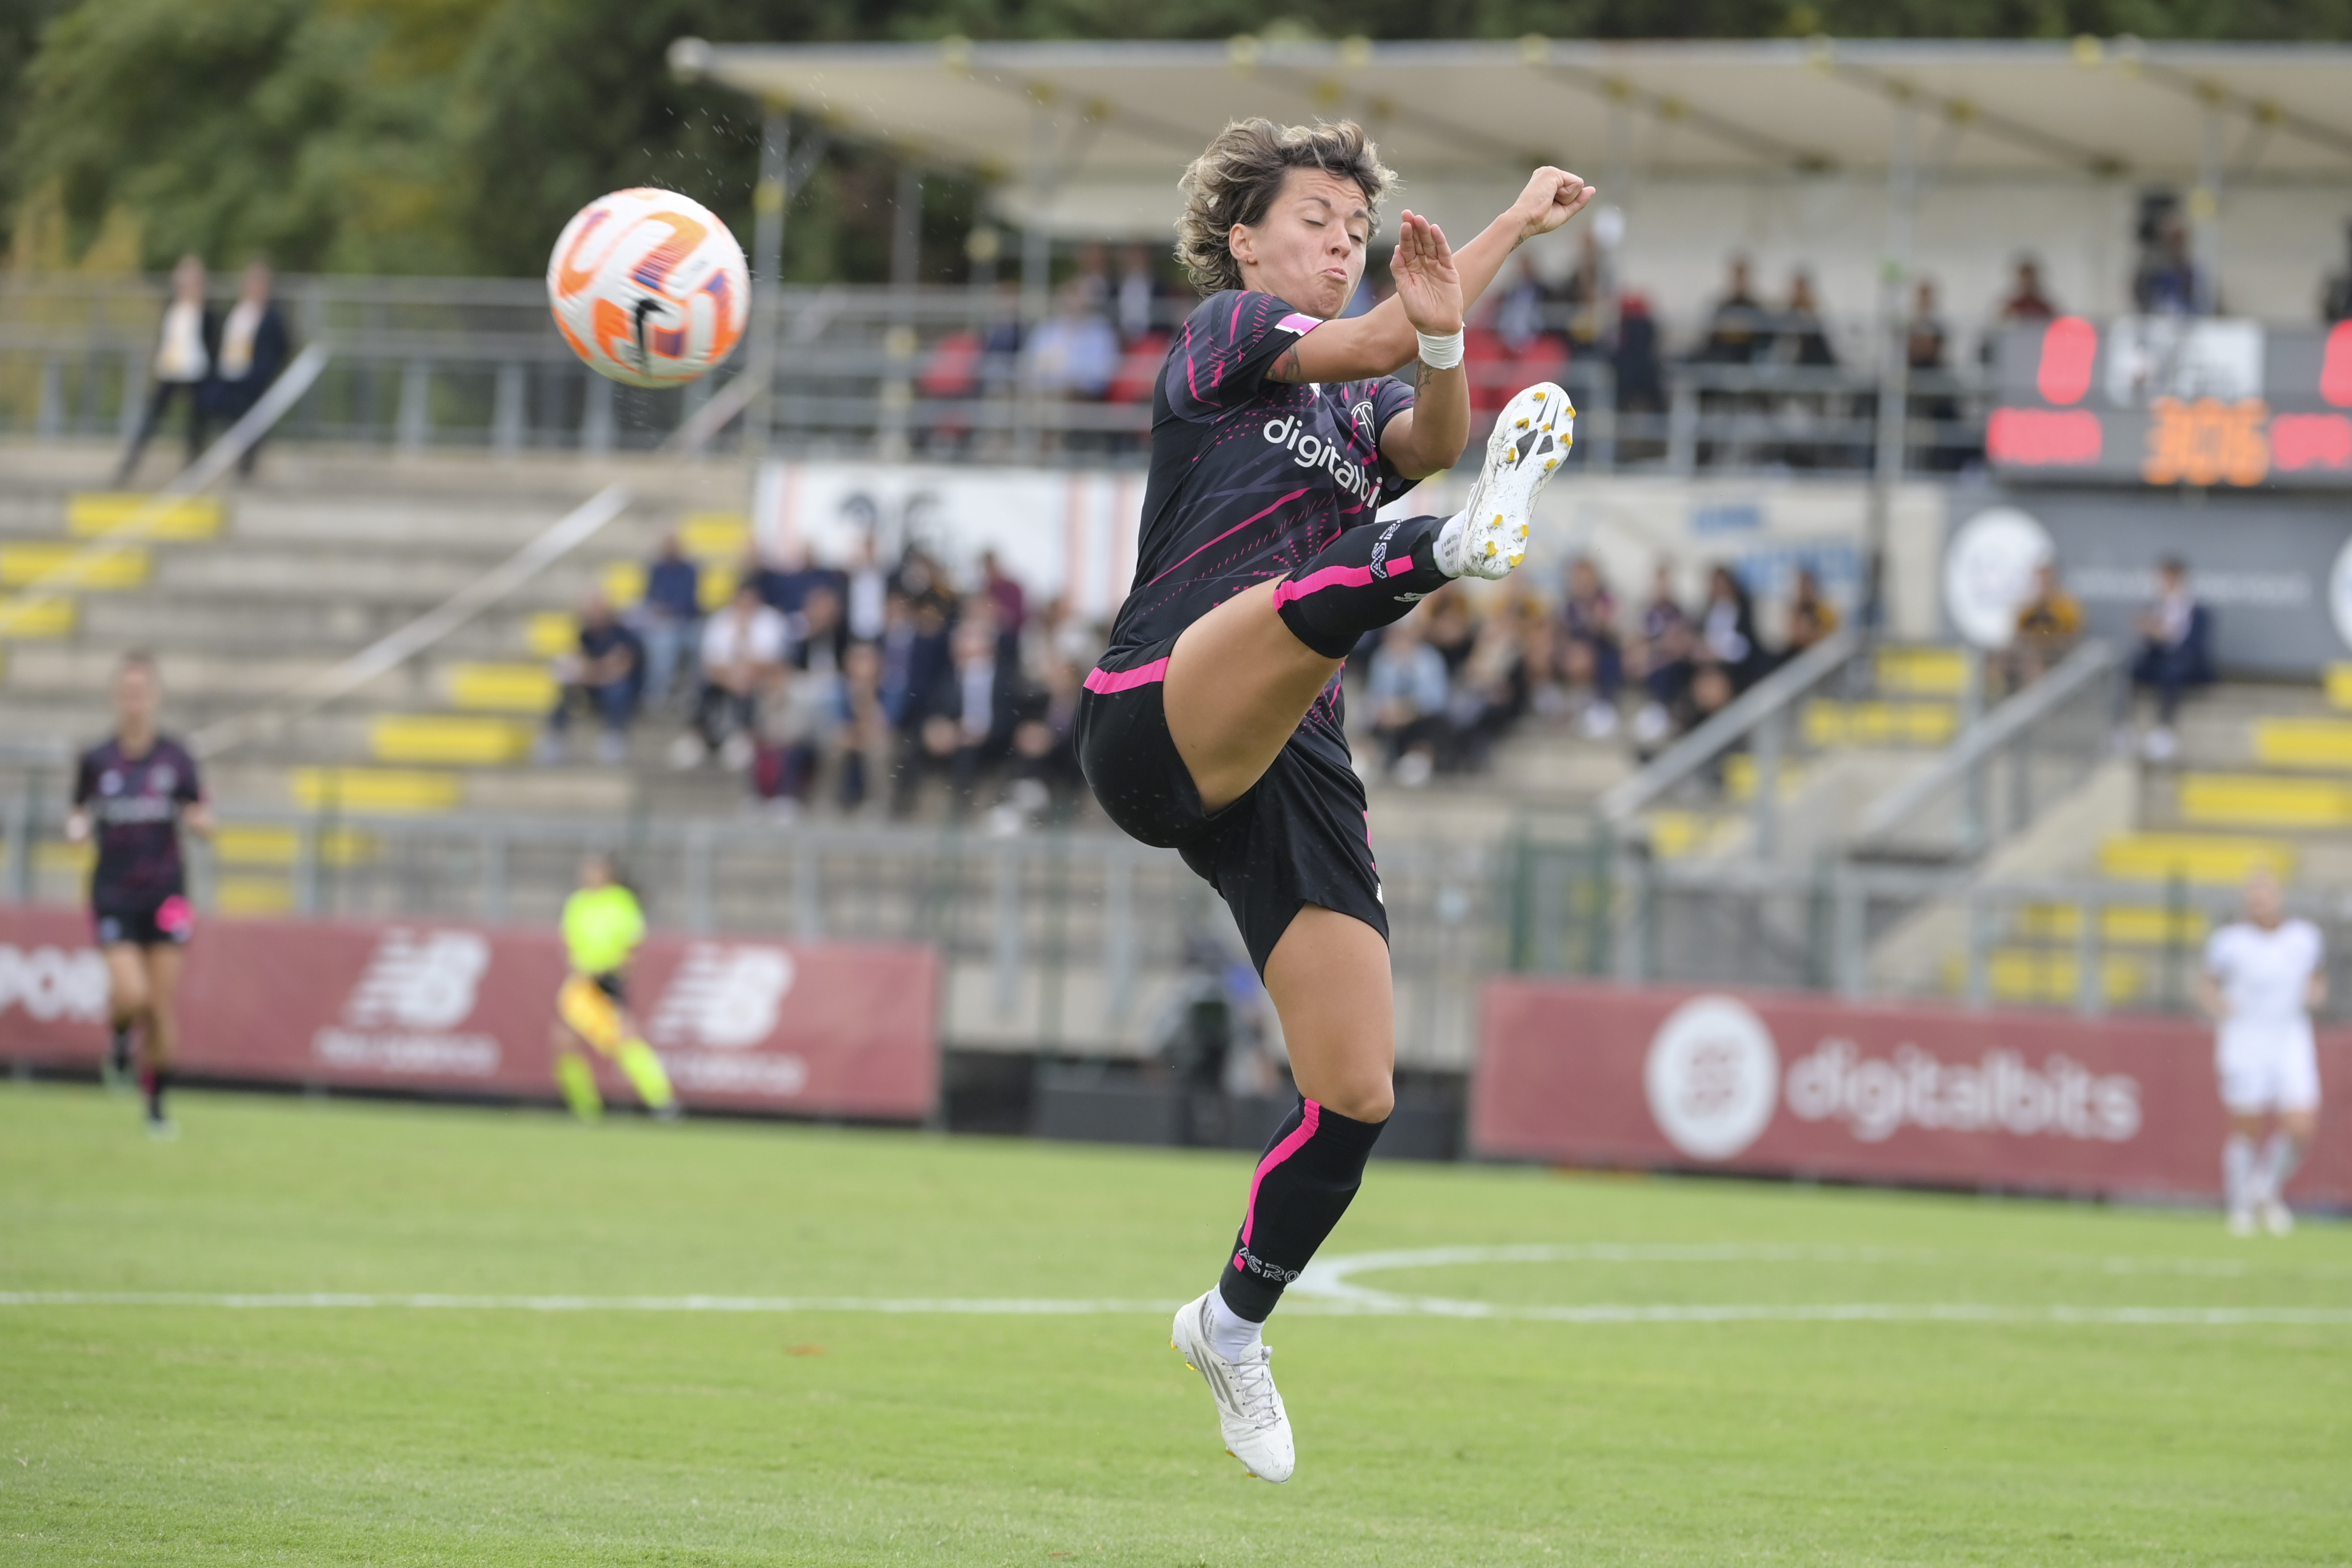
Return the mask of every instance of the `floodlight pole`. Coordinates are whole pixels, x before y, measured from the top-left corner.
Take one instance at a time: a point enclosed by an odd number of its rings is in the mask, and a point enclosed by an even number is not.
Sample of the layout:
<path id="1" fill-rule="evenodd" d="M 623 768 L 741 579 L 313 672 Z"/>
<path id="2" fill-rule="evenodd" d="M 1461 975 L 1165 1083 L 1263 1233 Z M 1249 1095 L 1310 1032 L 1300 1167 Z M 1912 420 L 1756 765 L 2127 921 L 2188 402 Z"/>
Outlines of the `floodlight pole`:
<path id="1" fill-rule="evenodd" d="M 1051 240 L 1046 210 L 1056 184 L 1054 143 L 1055 125 L 1050 100 L 1041 90 L 1033 89 L 1030 155 L 1027 174 L 1030 210 L 1023 230 L 1021 312 L 1023 350 L 1046 317 L 1051 279 Z M 1015 448 L 1024 458 L 1035 456 L 1040 444 L 1039 423 L 1042 412 L 1034 390 L 1017 376 Z"/>
<path id="2" fill-rule="evenodd" d="M 1868 632 L 1884 630 L 1885 557 L 1893 508 L 1905 462 L 1907 433 L 1907 336 L 1903 293 L 1910 270 L 1916 185 L 1914 152 L 1915 108 L 1906 95 L 1895 101 L 1888 172 L 1887 246 L 1880 268 L 1881 353 L 1874 472 L 1865 516 L 1860 622 Z"/>
<path id="3" fill-rule="evenodd" d="M 2194 311 L 2200 315 L 2216 315 L 2220 307 L 2219 274 L 2221 257 L 2221 201 L 2222 197 L 2225 124 L 2220 95 L 2209 89 L 2204 95 L 2201 116 L 2199 184 L 2189 194 L 2189 210 L 2193 227 Z"/>
<path id="4" fill-rule="evenodd" d="M 920 268 L 920 232 L 924 184 L 921 166 L 909 156 L 901 156 L 894 198 L 891 262 L 892 311 L 884 344 L 887 365 L 881 393 L 881 413 L 877 434 L 877 455 L 885 462 L 903 462 L 911 455 L 909 431 L 913 390 L 910 373 L 918 347 L 914 297 Z"/>
<path id="5" fill-rule="evenodd" d="M 754 194 L 754 330 L 748 374 L 754 376 L 756 389 L 746 423 L 745 447 L 750 455 L 763 455 L 772 448 L 775 419 L 774 382 L 779 361 L 782 323 L 781 262 L 786 209 L 791 130 L 788 108 L 781 99 L 768 99 L 761 141 L 760 173 Z"/>

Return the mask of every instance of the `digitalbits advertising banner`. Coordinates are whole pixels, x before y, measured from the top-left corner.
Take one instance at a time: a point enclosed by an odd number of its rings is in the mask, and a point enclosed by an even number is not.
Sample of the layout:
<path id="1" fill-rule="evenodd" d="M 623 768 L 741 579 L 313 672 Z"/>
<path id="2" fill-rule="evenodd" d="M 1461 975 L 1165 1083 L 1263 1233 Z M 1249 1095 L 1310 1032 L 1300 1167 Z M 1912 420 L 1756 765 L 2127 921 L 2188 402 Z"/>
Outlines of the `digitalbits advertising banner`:
<path id="1" fill-rule="evenodd" d="M 550 1098 L 555 994 L 567 971 L 561 943 L 552 933 L 489 929 L 441 922 L 395 925 L 216 919 L 203 921 L 188 951 L 179 1006 L 181 1070 L 195 1077 Z M 688 1105 L 917 1121 L 929 1115 L 938 1098 L 938 956 L 922 946 L 654 936 L 642 945 L 628 974 L 630 1005 Z M 86 919 L 74 911 L 0 909 L 0 1059 L 46 1065 L 94 1066 L 103 1044 L 108 982 Z M 608 1092 L 625 1100 L 627 1086 L 605 1066 Z"/>
<path id="2" fill-rule="evenodd" d="M 2104 1195 L 2190 1198 L 2217 1197 L 2224 1117 L 2217 1097 L 2211 1031 L 2189 1021 L 1849 1004 L 1806 996 L 1638 988 L 1517 978 L 1490 979 L 1484 993 L 1481 1055 L 1473 1088 L 1470 1138 L 1481 1155 L 1606 1166 L 1694 1169 Z M 2352 1135 L 2332 1137 L 2324 1125 L 2317 1148 L 2290 1186 L 2290 1197 L 2333 1205 L 2352 1204 Z M 2322 1085 L 2352 1084 L 2352 1033 L 2320 1035 Z"/>

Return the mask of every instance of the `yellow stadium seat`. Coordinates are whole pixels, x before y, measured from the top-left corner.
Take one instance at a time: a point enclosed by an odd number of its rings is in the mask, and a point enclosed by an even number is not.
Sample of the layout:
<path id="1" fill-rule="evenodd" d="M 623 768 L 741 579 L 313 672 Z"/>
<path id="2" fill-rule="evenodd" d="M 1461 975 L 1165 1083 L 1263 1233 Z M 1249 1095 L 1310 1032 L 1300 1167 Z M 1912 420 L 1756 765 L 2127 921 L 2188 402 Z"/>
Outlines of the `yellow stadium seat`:
<path id="1" fill-rule="evenodd" d="M 738 561 L 751 544 L 751 518 L 745 514 L 730 512 L 703 512 L 686 515 L 677 527 L 684 554 L 700 562 L 724 560 L 732 563 Z"/>
<path id="2" fill-rule="evenodd" d="M 2100 930 L 2102 943 L 2108 946 L 2162 946 L 2169 942 L 2201 943 L 2211 925 L 2206 915 L 2195 910 L 2170 911 L 2160 906 L 2109 906 L 2101 911 Z M 2032 904 L 2021 910 L 2014 925 L 2015 934 L 2022 938 L 2072 943 L 2080 937 L 2083 911 L 2078 904 Z"/>
<path id="3" fill-rule="evenodd" d="M 217 537 L 225 523 L 225 508 L 217 497 L 192 497 L 158 504 L 152 496 L 137 493 L 91 492 L 70 496 L 66 513 L 68 534 L 82 538 L 104 537 L 130 528 L 141 538 L 179 541 L 201 541 Z"/>
<path id="4" fill-rule="evenodd" d="M 31 598 L 0 599 L 0 637 L 28 640 L 62 638 L 70 635 L 77 622 L 78 610 L 74 600 L 46 594 Z"/>
<path id="5" fill-rule="evenodd" d="M 370 755 L 379 762 L 494 767 L 517 760 L 530 753 L 535 733 L 535 727 L 504 719 L 472 715 L 379 715 L 370 725 Z"/>
<path id="6" fill-rule="evenodd" d="M 526 624 L 526 641 L 530 652 L 543 657 L 555 657 L 578 652 L 578 622 L 572 613 L 561 612 L 544 612 L 532 614 Z"/>
<path id="7" fill-rule="evenodd" d="M 2257 762 L 2269 767 L 2312 768 L 2352 768 L 2352 719 L 2271 717 L 2255 720 L 2252 727 L 2252 749 Z"/>
<path id="8" fill-rule="evenodd" d="M 1753 800 L 1756 792 L 1758 764 L 1751 753 L 1734 753 L 1726 759 L 1724 774 L 1726 796 L 1732 800 L 1742 803 Z M 1780 767 L 1780 792 L 1783 800 L 1793 797 L 1802 786 L 1804 770 L 1801 765 L 1784 758 Z"/>
<path id="9" fill-rule="evenodd" d="M 1948 703 L 1871 701 L 1845 702 L 1823 699 L 1807 703 L 1803 712 L 1803 733 L 1808 742 L 1818 748 L 1843 746 L 1941 746 L 1949 742 L 1958 728 L 1958 706 Z"/>
<path id="10" fill-rule="evenodd" d="M 1876 684 L 1881 691 L 1897 695 L 1958 697 L 1967 689 L 1971 654 L 1961 649 L 1931 646 L 1895 646 L 1878 649 L 1874 660 Z"/>
<path id="11" fill-rule="evenodd" d="M 1997 1002 L 2071 1006 L 2078 998 L 2080 967 L 2072 953 L 2019 948 L 1996 950 L 1987 956 L 1986 980 L 1990 998 Z M 2126 957 L 2105 956 L 2100 963 L 2100 983 L 2105 1000 L 2112 1005 L 2135 1000 L 2142 994 L 2147 979 L 2142 963 Z M 1958 995 L 1966 987 L 1966 959 L 1955 953 L 1945 963 L 1945 982 L 1949 992 Z"/>
<path id="12" fill-rule="evenodd" d="M 2352 709 L 2352 662 L 2329 664 L 2325 671 L 2325 690 L 2331 705 L 2340 709 Z"/>
<path id="13" fill-rule="evenodd" d="M 446 670 L 443 684 L 450 703 L 457 707 L 478 711 L 543 714 L 552 707 L 558 690 L 553 675 L 543 665 L 532 664 L 456 664 Z"/>
<path id="14" fill-rule="evenodd" d="M 2352 785 L 2324 779 L 2253 775 L 2189 774 L 2182 778 L 2179 787 L 2179 810 L 2183 821 L 2199 825 L 2256 828 L 2325 828 L 2352 824 Z"/>
<path id="15" fill-rule="evenodd" d="M 701 569 L 698 583 L 698 601 L 705 612 L 714 611 L 725 605 L 733 596 L 738 580 L 738 572 L 730 566 L 712 565 Z"/>
<path id="16" fill-rule="evenodd" d="M 222 915 L 257 916 L 291 913 L 295 904 L 293 883 L 284 877 L 242 876 L 222 876 L 215 887 L 215 906 Z"/>
<path id="17" fill-rule="evenodd" d="M 66 872 L 79 876 L 88 874 L 95 860 L 95 847 L 88 842 L 79 844 L 57 841 L 38 843 L 34 850 L 33 863 L 37 873 Z"/>
<path id="18" fill-rule="evenodd" d="M 299 857 L 300 833 L 295 827 L 225 823 L 215 831 L 212 849 L 219 864 L 226 866 L 284 868 L 296 864 Z M 353 829 L 337 827 L 320 835 L 316 851 L 324 863 L 338 866 L 360 865 L 375 858 L 378 847 L 373 835 Z"/>
<path id="19" fill-rule="evenodd" d="M 21 587 L 39 581 L 46 589 L 97 591 L 135 589 L 146 583 L 151 565 L 150 554 L 143 547 L 127 546 L 111 549 L 43 541 L 0 545 L 0 586 Z"/>
<path id="20" fill-rule="evenodd" d="M 2120 835 L 2101 845 L 2099 869 L 2108 876 L 2125 880 L 2168 881 L 2177 878 L 2192 883 L 2230 884 L 2242 882 L 2257 869 L 2267 869 L 2282 880 L 2292 875 L 2296 856 L 2292 845 L 2278 841 L 2186 833 L 2148 833 Z"/>
<path id="21" fill-rule="evenodd" d="M 626 608 L 635 604 L 643 598 L 646 579 L 646 568 L 635 561 L 610 562 L 600 571 L 599 583 L 605 598 L 614 608 Z"/>
<path id="22" fill-rule="evenodd" d="M 431 813 L 454 810 L 463 797 L 463 783 L 458 775 L 441 771 L 353 768 L 297 768 L 289 782 L 295 803 L 309 810 L 338 810 L 362 814 Z"/>

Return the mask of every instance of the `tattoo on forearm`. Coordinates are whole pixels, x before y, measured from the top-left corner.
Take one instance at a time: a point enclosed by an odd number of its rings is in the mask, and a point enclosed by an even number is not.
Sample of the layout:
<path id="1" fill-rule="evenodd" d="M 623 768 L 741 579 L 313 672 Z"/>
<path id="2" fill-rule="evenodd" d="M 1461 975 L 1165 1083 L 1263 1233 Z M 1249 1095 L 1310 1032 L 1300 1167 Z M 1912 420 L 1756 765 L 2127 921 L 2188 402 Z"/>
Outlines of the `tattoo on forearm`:
<path id="1" fill-rule="evenodd" d="M 1303 381 L 1297 348 L 1294 345 L 1280 355 L 1268 373 L 1271 379 L 1280 382 L 1296 383 Z"/>

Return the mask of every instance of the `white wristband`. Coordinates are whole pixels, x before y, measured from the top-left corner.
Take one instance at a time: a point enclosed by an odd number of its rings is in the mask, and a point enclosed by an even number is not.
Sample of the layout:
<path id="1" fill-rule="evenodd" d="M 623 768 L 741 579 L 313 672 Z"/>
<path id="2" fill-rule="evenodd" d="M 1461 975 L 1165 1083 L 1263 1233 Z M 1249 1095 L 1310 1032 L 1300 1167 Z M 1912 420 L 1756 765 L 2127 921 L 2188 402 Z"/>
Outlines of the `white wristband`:
<path id="1" fill-rule="evenodd" d="M 1416 331 L 1420 345 L 1419 357 L 1421 361 L 1433 369 L 1441 370 L 1454 368 L 1461 364 L 1464 357 L 1464 332 L 1458 329 L 1449 334 L 1434 335 Z"/>

